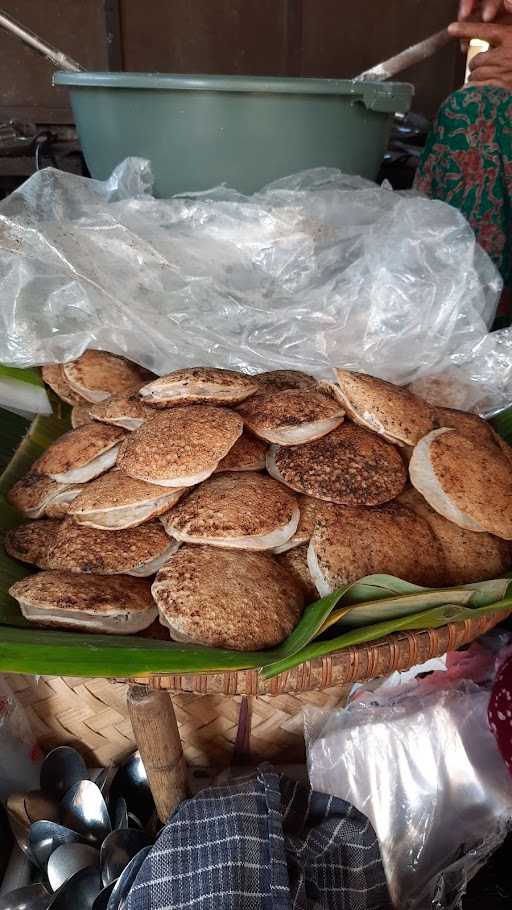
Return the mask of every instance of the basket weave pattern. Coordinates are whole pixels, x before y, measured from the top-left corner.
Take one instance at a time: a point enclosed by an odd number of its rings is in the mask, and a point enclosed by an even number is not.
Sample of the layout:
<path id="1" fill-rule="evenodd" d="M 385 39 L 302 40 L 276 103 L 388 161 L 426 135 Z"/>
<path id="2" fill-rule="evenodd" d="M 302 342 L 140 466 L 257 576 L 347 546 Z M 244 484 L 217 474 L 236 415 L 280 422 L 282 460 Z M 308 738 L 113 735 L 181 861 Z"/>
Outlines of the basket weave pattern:
<path id="1" fill-rule="evenodd" d="M 396 670 L 403 670 L 468 643 L 509 615 L 501 612 L 439 629 L 395 635 L 374 644 L 349 649 L 305 664 L 270 681 L 265 681 L 255 671 L 187 676 L 156 676 L 134 680 L 171 692 L 186 759 L 190 766 L 223 768 L 231 763 L 238 726 L 241 696 L 248 695 L 251 726 L 250 750 L 252 762 L 271 760 L 277 763 L 292 764 L 304 760 L 303 711 L 306 706 L 330 708 L 344 704 L 352 683 L 386 675 Z M 136 748 L 125 701 L 128 684 L 105 680 L 11 675 L 8 682 L 26 711 L 37 741 L 44 751 L 65 743 L 76 745 L 92 765 L 103 766 L 120 760 Z"/>
<path id="2" fill-rule="evenodd" d="M 84 679 L 53 677 L 36 678 L 29 676 L 9 675 L 9 683 L 26 712 L 36 739 L 45 752 L 58 745 L 71 744 L 78 748 L 93 766 L 107 766 L 122 759 L 136 748 L 126 705 L 127 685 L 100 679 Z M 308 705 L 325 708 L 344 704 L 349 687 L 337 687 L 326 691 L 250 699 L 251 737 L 251 761 L 271 760 L 283 764 L 304 761 L 302 710 Z M 224 768 L 231 763 L 238 726 L 241 696 L 183 694 L 175 693 L 172 697 L 187 763 L 192 766 Z"/>

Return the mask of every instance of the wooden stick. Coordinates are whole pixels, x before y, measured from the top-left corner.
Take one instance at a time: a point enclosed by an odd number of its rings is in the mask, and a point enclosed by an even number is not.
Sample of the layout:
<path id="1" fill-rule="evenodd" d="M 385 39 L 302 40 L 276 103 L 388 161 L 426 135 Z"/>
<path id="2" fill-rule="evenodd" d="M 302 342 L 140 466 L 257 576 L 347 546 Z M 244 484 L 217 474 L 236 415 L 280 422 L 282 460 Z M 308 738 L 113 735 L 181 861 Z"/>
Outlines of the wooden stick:
<path id="1" fill-rule="evenodd" d="M 377 80 L 387 80 L 397 75 L 404 70 L 427 59 L 454 40 L 447 30 L 443 29 L 421 42 L 410 47 L 396 55 L 357 76 L 356 79 L 368 81 Z"/>
<path id="2" fill-rule="evenodd" d="M 82 71 L 83 67 L 77 62 L 62 52 L 43 41 L 38 35 L 23 26 L 10 17 L 6 15 L 4 11 L 0 10 L 0 27 L 2 27 L 19 38 L 28 45 L 47 58 L 56 66 L 61 69 L 69 71 Z"/>
<path id="3" fill-rule="evenodd" d="M 127 703 L 135 737 L 146 772 L 160 821 L 165 822 L 186 796 L 186 769 L 181 742 L 171 697 L 168 693 L 137 685 L 129 687 Z"/>

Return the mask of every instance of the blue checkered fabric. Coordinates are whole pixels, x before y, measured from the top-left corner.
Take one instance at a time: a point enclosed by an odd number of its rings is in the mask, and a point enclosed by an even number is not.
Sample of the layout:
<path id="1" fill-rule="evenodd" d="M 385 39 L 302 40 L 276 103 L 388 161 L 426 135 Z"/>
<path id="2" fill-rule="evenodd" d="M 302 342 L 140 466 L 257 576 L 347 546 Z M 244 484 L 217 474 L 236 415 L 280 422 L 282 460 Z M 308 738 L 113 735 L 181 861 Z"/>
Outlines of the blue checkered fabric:
<path id="1" fill-rule="evenodd" d="M 376 834 L 368 819 L 343 800 L 314 792 L 265 766 L 250 778 L 226 786 L 207 789 L 194 798 L 182 804 L 166 825 L 141 870 L 127 901 L 127 910 L 383 910 L 391 907 Z"/>

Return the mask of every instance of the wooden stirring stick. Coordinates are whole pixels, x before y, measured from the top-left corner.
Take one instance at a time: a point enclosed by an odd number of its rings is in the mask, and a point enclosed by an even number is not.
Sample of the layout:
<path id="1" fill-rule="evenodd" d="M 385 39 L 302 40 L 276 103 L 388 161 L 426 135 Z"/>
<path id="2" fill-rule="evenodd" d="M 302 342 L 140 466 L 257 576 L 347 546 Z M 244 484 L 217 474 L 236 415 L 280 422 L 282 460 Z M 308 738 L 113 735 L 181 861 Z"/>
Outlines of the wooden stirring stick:
<path id="1" fill-rule="evenodd" d="M 392 78 L 404 70 L 427 59 L 454 40 L 447 30 L 443 29 L 423 41 L 411 46 L 398 54 L 365 71 L 355 78 L 359 80 L 370 81 L 384 81 Z"/>

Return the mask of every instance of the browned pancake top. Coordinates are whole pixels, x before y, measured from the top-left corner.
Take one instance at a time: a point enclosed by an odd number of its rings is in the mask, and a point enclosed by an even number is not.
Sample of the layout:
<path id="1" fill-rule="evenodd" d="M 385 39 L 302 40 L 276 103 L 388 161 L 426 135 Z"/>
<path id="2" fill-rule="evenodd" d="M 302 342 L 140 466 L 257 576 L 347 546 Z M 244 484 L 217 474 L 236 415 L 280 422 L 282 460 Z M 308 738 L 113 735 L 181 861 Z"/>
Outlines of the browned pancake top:
<path id="1" fill-rule="evenodd" d="M 89 575 L 83 576 L 67 572 L 55 571 L 45 571 L 18 581 L 11 587 L 10 592 L 13 597 L 28 601 L 32 607 L 50 611 L 81 611 L 89 615 L 113 616 L 127 612 L 132 613 L 144 612 L 151 609 L 152 603 L 150 584 L 147 580 L 119 575 L 111 577 Z"/>
<path id="2" fill-rule="evenodd" d="M 253 378 L 255 379 L 259 387 L 269 391 L 281 391 L 289 389 L 312 389 L 318 384 L 314 377 L 300 371 L 290 370 L 273 370 L 256 374 Z"/>
<path id="3" fill-rule="evenodd" d="M 287 637 L 300 618 L 303 606 L 303 591 L 297 582 L 270 555 L 246 551 L 228 550 L 206 546 L 183 546 L 159 572 L 151 590 L 161 614 L 169 625 L 172 637 L 182 641 L 188 641 L 237 650 L 260 650 L 276 645 Z"/>
<path id="4" fill-rule="evenodd" d="M 238 538 L 246 536 L 268 534 L 290 523 L 297 512 L 296 498 L 288 488 L 267 476 L 259 473 L 245 472 L 219 475 L 209 478 L 175 506 L 162 520 L 171 536 L 174 529 L 195 538 Z"/>
<path id="5" fill-rule="evenodd" d="M 265 469 L 267 448 L 266 443 L 259 439 L 248 431 L 244 431 L 225 457 L 220 462 L 217 469 L 218 472 L 235 471 L 252 471 L 261 470 Z"/>
<path id="6" fill-rule="evenodd" d="M 7 531 L 4 541 L 5 550 L 11 556 L 23 562 L 45 568 L 47 564 L 48 554 L 53 542 L 56 538 L 61 522 L 54 520 L 41 519 L 23 524 Z"/>
<path id="7" fill-rule="evenodd" d="M 497 446 L 495 450 L 476 442 L 456 431 L 450 431 L 440 434 L 430 442 L 429 455 L 433 471 L 444 492 L 459 509 L 488 532 L 508 539 L 512 539 L 512 472 L 510 462 Z"/>
<path id="8" fill-rule="evenodd" d="M 435 427 L 435 412 L 431 405 L 416 396 L 407 389 L 366 374 L 338 369 L 334 371 L 349 414 L 357 421 L 392 440 L 408 445 L 414 445 Z"/>
<path id="9" fill-rule="evenodd" d="M 428 524 L 410 509 L 397 503 L 390 503 L 375 509 L 363 509 L 336 507 L 326 512 L 317 525 L 310 544 L 314 546 L 319 565 L 333 589 L 344 586 L 365 576 L 375 574 L 388 574 L 422 586 L 441 586 L 446 583 L 446 570 L 442 549 Z"/>
<path id="10" fill-rule="evenodd" d="M 303 424 L 343 417 L 344 411 L 340 404 L 321 391 L 311 390 L 285 390 L 256 395 L 237 408 L 246 425 L 255 433 L 274 428 L 299 426 Z"/>
<path id="11" fill-rule="evenodd" d="M 65 571 L 111 575 L 129 572 L 159 556 L 170 546 L 170 540 L 159 521 L 150 522 L 136 527 L 112 531 L 80 526 L 68 518 L 61 525 L 47 556 L 48 568 Z"/>
<path id="12" fill-rule="evenodd" d="M 68 485 L 59 483 L 48 477 L 35 471 L 31 471 L 13 485 L 7 494 L 6 498 L 9 503 L 24 514 L 43 509 L 45 503 L 60 491 L 67 489 Z"/>
<path id="13" fill-rule="evenodd" d="M 118 460 L 119 466 L 129 474 L 158 483 L 159 480 L 199 473 L 214 468 L 228 452 L 241 434 L 243 425 L 239 415 L 227 409 L 204 405 L 195 405 L 158 412 L 128 437 Z"/>
<path id="14" fill-rule="evenodd" d="M 410 487 L 400 495 L 400 502 L 413 510 L 427 522 L 442 547 L 447 568 L 447 583 L 454 586 L 502 577 L 512 566 L 512 554 L 508 543 L 488 533 L 476 533 L 460 527 L 436 512 L 414 488 Z"/>
<path id="15" fill-rule="evenodd" d="M 120 442 L 126 434 L 122 429 L 108 425 L 96 423 L 91 423 L 70 431 L 53 442 L 37 461 L 34 466 L 39 473 L 59 475 L 71 470 L 85 466 L 99 456 L 108 451 Z"/>
<path id="16" fill-rule="evenodd" d="M 111 396 L 131 395 L 138 390 L 143 383 L 148 381 L 153 376 L 148 371 L 136 364 L 120 356 L 103 351 L 95 350 L 87 350 L 79 359 L 64 365 L 64 374 L 69 384 L 84 397 L 89 400 L 88 392 L 105 393 Z"/>
<path id="17" fill-rule="evenodd" d="M 294 489 L 319 499 L 347 505 L 377 505 L 395 498 L 405 486 L 406 470 L 398 450 L 392 445 L 375 434 L 353 424 L 345 423 L 319 440 L 301 446 L 277 447 L 275 451 L 275 464 L 283 481 Z"/>

